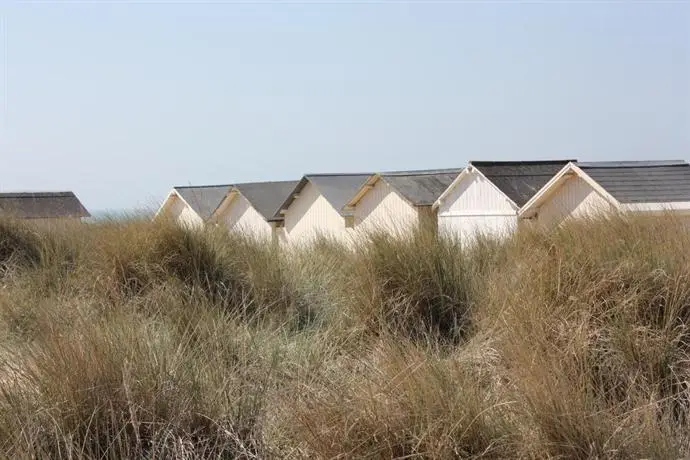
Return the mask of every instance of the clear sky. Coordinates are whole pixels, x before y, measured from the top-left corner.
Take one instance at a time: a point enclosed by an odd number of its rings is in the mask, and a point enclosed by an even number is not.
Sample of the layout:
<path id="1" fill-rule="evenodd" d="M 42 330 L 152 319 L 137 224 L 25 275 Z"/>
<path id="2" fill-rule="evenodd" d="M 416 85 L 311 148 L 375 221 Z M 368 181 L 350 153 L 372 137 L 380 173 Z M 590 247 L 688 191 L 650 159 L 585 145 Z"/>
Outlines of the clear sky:
<path id="1" fill-rule="evenodd" d="M 690 159 L 690 3 L 532 3 L 391 2 L 207 3 L 5 2 L 0 1 L 0 103 L 0 191 L 73 189 L 91 210 L 122 209 L 157 203 L 173 185 L 183 185 L 298 178 L 305 172 L 356 171 L 458 167 L 473 159 L 513 160 L 576 157 L 583 160 Z"/>

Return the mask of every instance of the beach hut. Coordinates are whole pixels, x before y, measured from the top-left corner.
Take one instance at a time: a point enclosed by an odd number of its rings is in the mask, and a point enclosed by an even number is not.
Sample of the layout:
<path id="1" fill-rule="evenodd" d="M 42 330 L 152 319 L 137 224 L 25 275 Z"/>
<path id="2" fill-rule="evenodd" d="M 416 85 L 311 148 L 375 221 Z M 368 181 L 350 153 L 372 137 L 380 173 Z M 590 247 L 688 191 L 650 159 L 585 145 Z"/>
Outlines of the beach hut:
<path id="1" fill-rule="evenodd" d="M 282 219 L 275 220 L 274 218 L 280 207 L 298 184 L 298 181 L 278 181 L 274 182 L 260 182 L 236 184 L 232 186 L 211 217 L 210 222 L 222 225 L 230 231 L 236 231 L 252 237 L 264 240 L 273 240 L 277 237 L 275 228 Z"/>
<path id="2" fill-rule="evenodd" d="M 176 186 L 169 192 L 153 219 L 168 219 L 180 225 L 190 228 L 199 228 L 203 226 L 224 199 L 232 187 L 231 185 L 207 185 L 203 186 Z"/>
<path id="3" fill-rule="evenodd" d="M 613 211 L 630 212 L 638 212 L 653 215 L 669 212 L 687 219 L 690 214 L 690 164 L 681 160 L 663 161 L 589 162 L 571 162 L 566 165 L 537 192 L 522 208 L 519 213 L 520 219 L 528 219 L 538 224 L 549 226 L 558 225 L 568 218 L 591 216 Z"/>
<path id="4" fill-rule="evenodd" d="M 439 233 L 468 241 L 478 234 L 501 238 L 512 233 L 517 225 L 519 209 L 526 203 L 571 160 L 550 160 L 548 161 L 511 161 L 507 162 L 487 161 L 472 161 L 455 179 L 436 201 L 434 207 L 438 217 Z"/>
<path id="5" fill-rule="evenodd" d="M 319 236 L 333 239 L 344 242 L 351 236 L 352 213 L 343 209 L 346 204 L 357 192 L 365 181 L 370 177 L 371 173 L 354 173 L 352 174 L 309 174 L 304 176 L 293 189 L 271 220 L 275 223 L 278 240 L 292 246 L 308 244 Z"/>
<path id="6" fill-rule="evenodd" d="M 345 206 L 345 210 L 351 212 L 353 221 L 352 225 L 357 235 L 365 235 L 373 231 L 382 231 L 392 234 L 402 234 L 421 226 L 436 228 L 437 224 L 436 212 L 432 208 L 434 203 L 460 173 L 462 169 L 439 169 L 437 170 L 404 171 L 377 173 L 370 176 Z"/>

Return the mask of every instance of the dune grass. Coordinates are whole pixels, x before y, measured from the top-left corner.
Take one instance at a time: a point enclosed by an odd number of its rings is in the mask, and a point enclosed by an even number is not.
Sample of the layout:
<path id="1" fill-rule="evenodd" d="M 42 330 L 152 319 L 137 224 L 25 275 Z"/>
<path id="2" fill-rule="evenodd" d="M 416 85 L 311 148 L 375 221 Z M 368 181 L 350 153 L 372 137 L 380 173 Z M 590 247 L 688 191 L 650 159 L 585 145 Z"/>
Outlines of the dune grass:
<path id="1" fill-rule="evenodd" d="M 350 248 L 325 240 L 292 252 L 218 230 L 190 231 L 141 219 L 114 219 L 63 229 L 37 229 L 20 222 L 0 221 L 0 452 L 7 458 L 585 458 L 680 458 L 689 456 L 690 368 L 690 236 L 683 223 L 668 216 L 649 218 L 612 216 L 570 223 L 552 231 L 522 229 L 506 242 L 480 237 L 471 245 L 420 233 L 394 238 L 375 233 Z"/>

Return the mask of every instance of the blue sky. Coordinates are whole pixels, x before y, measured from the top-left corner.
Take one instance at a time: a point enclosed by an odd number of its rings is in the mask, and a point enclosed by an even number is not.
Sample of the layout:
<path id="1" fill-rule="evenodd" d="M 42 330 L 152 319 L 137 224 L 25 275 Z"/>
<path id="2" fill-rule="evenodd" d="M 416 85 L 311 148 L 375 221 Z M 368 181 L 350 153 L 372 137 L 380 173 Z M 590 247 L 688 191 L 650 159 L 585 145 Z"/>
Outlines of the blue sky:
<path id="1" fill-rule="evenodd" d="M 0 191 L 73 189 L 91 210 L 118 209 L 155 205 L 173 185 L 216 183 L 298 178 L 305 172 L 356 171 L 458 167 L 473 159 L 513 160 L 575 157 L 585 160 L 690 159 L 690 3 L 423 3 L 419 2 L 210 4 L 91 2 L 0 2 L 0 103 Z"/>

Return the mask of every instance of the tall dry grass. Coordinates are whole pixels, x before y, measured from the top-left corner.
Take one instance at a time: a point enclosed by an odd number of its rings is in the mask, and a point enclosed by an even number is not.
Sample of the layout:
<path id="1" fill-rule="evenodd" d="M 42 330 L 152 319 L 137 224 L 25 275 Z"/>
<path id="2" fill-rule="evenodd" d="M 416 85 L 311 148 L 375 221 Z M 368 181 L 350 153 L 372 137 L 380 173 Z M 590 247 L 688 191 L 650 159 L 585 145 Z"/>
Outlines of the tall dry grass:
<path id="1" fill-rule="evenodd" d="M 468 246 L 423 232 L 394 238 L 374 233 L 351 248 L 324 239 L 289 253 L 268 244 L 215 230 L 190 231 L 141 219 L 109 220 L 76 227 L 37 229 L 20 222 L 0 221 L 0 452 L 7 458 L 597 458 L 679 458 L 689 456 L 688 419 L 690 408 L 690 236 L 683 223 L 668 216 L 645 218 L 614 216 L 571 223 L 550 231 L 523 229 L 506 242 L 481 237 Z"/>

